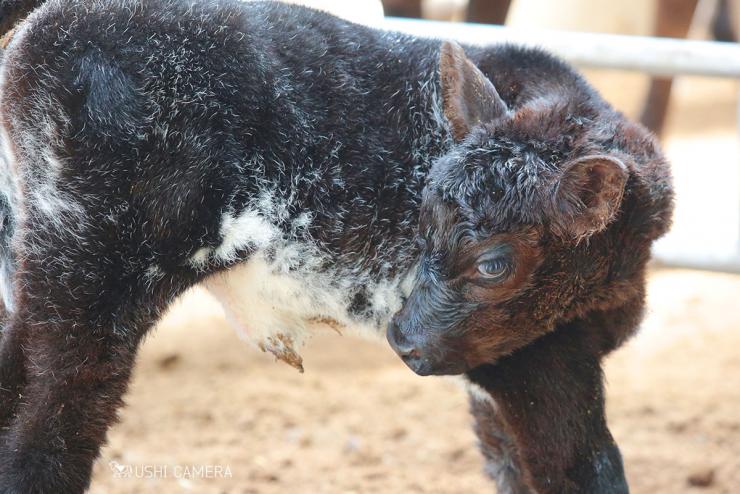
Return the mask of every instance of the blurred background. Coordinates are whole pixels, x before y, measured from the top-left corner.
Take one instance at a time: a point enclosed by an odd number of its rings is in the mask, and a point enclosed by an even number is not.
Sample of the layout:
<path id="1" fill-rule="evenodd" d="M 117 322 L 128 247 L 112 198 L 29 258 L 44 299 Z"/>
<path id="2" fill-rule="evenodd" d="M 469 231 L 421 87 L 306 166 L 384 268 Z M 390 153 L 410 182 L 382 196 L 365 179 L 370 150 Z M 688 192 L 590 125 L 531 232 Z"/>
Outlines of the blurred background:
<path id="1" fill-rule="evenodd" d="M 468 416 L 466 392 L 455 379 L 417 377 L 410 372 L 382 341 L 374 342 L 320 328 L 304 352 L 305 375 L 241 343 L 225 321 L 219 305 L 198 289 L 187 294 L 170 312 L 144 346 L 121 423 L 111 431 L 110 442 L 97 465 L 92 492 L 110 493 L 159 492 L 235 493 L 435 493 L 494 492 L 494 486 L 485 477 Z M 585 68 L 585 77 L 618 109 L 656 131 L 673 166 L 677 197 L 674 228 L 656 247 L 656 262 L 649 275 L 649 311 L 640 334 L 607 360 L 609 421 L 623 454 L 633 493 L 739 493 L 740 489 L 740 277 L 730 272 L 740 272 L 740 178 L 739 85 L 736 79 L 685 76 L 656 80 L 643 73 Z M 740 0 L 512 0 L 385 0 L 308 0 L 302 2 L 365 24 L 382 25 L 383 15 L 502 24 L 515 28 L 657 36 L 736 42 L 740 21 Z M 131 478 L 117 478 L 113 464 L 135 467 L 216 465 L 229 468 L 229 475 L 147 477 L 142 470 Z M 715 270 L 691 270 L 685 266 L 701 266 Z"/>

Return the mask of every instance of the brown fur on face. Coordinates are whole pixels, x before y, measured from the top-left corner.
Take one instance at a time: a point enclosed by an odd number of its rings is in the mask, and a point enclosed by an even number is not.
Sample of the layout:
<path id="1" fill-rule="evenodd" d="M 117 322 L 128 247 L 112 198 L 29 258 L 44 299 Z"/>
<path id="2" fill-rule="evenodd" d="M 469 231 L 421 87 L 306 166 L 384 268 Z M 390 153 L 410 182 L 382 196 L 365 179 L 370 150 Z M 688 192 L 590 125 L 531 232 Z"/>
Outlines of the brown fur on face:
<path id="1" fill-rule="evenodd" d="M 626 121 L 591 92 L 549 78 L 541 83 L 540 92 L 505 103 L 500 94 L 507 94 L 516 86 L 492 82 L 455 43 L 444 43 L 439 57 L 444 109 L 457 144 L 434 163 L 425 190 L 420 219 L 420 233 L 424 247 L 415 288 L 391 325 L 389 340 L 403 343 L 415 357 L 416 372 L 441 373 L 492 363 L 554 330 L 556 326 L 595 311 L 610 310 L 642 300 L 645 267 L 652 242 L 668 228 L 672 206 L 669 171 L 652 138 L 642 129 Z M 481 260 L 487 255 L 496 257 L 497 245 L 507 251 L 501 262 L 509 266 L 505 276 L 492 280 L 480 276 Z M 605 336 L 606 348 L 626 338 L 635 328 L 620 327 L 622 334 Z"/>
<path id="2" fill-rule="evenodd" d="M 465 357 L 468 368 L 473 368 L 479 365 L 490 362 L 522 346 L 538 335 L 520 331 L 524 326 L 515 324 L 517 312 L 504 309 L 505 305 L 523 295 L 533 284 L 535 271 L 543 261 L 543 255 L 539 240 L 541 233 L 536 227 L 526 227 L 517 231 L 495 235 L 478 243 L 469 246 L 461 278 L 465 278 L 467 296 L 478 304 L 478 309 L 468 316 L 464 323 L 466 330 L 460 340 L 461 352 Z M 477 273 L 477 261 L 490 247 L 501 244 L 510 246 L 513 254 L 514 264 L 512 273 L 500 283 L 476 283 Z"/>

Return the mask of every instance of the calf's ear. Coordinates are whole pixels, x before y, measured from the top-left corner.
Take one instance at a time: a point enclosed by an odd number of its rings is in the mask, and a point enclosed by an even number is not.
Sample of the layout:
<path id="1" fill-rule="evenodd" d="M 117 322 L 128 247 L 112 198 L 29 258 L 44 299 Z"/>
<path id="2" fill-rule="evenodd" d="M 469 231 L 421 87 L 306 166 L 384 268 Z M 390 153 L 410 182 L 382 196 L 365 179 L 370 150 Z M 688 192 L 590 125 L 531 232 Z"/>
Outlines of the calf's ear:
<path id="1" fill-rule="evenodd" d="M 606 155 L 596 155 L 580 158 L 568 164 L 555 188 L 552 227 L 555 233 L 565 238 L 570 238 L 578 241 L 604 229 L 615 217 L 620 208 L 625 187 L 629 174 L 626 166 L 620 159 Z"/>
<path id="2" fill-rule="evenodd" d="M 467 57 L 462 47 L 455 42 L 445 41 L 442 45 L 440 53 L 440 79 L 441 83 L 444 113 L 450 124 L 453 137 L 456 141 L 460 141 L 478 124 L 492 121 L 506 114 L 508 108 L 489 79 Z"/>

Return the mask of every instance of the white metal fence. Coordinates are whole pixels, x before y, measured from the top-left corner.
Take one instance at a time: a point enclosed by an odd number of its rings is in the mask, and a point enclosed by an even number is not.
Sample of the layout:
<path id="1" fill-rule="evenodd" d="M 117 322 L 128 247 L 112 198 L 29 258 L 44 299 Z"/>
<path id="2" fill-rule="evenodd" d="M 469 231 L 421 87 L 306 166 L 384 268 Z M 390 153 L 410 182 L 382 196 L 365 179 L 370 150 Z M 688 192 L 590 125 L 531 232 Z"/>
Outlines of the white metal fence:
<path id="1" fill-rule="evenodd" d="M 475 45 L 508 42 L 528 46 L 539 46 L 578 66 L 638 71 L 649 74 L 663 76 L 686 75 L 697 75 L 713 77 L 726 77 L 740 79 L 740 44 L 624 35 L 517 29 L 491 25 L 391 18 L 386 18 L 382 27 L 423 37 L 444 37 Z"/>

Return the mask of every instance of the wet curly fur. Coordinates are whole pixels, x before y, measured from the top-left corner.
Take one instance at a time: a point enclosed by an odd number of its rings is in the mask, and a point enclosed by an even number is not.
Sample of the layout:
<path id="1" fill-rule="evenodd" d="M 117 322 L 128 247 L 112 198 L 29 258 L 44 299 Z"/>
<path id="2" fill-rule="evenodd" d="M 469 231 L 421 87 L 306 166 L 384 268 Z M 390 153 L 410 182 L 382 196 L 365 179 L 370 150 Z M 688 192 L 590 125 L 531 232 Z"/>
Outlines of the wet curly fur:
<path id="1" fill-rule="evenodd" d="M 600 358 L 634 332 L 641 318 L 648 247 L 668 227 L 672 201 L 669 170 L 651 136 L 610 108 L 570 67 L 541 51 L 507 46 L 467 48 L 361 27 L 309 9 L 266 2 L 50 0 L 19 24 L 3 57 L 0 116 L 4 152 L 2 253 L 7 315 L 0 346 L 0 493 L 81 492 L 89 485 L 91 468 L 122 401 L 140 341 L 174 298 L 200 281 L 233 299 L 232 284 L 256 271 L 282 287 L 259 285 L 247 292 L 259 318 L 233 300 L 227 303 L 238 327 L 250 333 L 269 326 L 260 343 L 280 357 L 302 335 L 295 329 L 311 318 L 382 329 L 395 313 L 396 328 L 422 321 L 426 332 L 443 334 L 431 346 L 448 361 L 434 373 L 466 372 L 488 398 L 472 406 L 489 469 L 503 492 L 625 492 L 621 460 L 604 421 Z M 449 282 L 454 270 L 470 271 L 470 258 L 503 242 L 516 261 L 504 282 L 483 288 Z M 0 2 L 4 30 L 40 2 Z M 454 55 L 445 66 L 445 49 Z"/>

